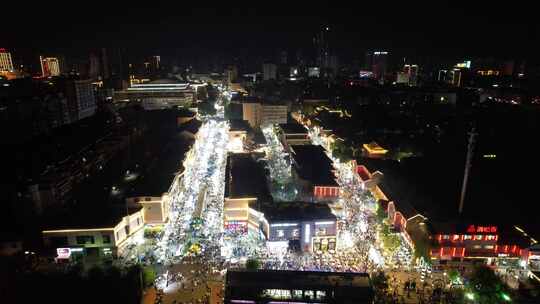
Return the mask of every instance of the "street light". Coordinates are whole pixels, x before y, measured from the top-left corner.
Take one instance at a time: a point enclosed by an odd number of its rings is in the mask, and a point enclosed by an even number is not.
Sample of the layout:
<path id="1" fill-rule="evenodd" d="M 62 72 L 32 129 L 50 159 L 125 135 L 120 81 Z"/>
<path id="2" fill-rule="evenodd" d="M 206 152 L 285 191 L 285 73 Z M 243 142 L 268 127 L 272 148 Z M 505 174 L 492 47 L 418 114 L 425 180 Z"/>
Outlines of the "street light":
<path id="1" fill-rule="evenodd" d="M 503 294 L 501 296 L 504 301 L 510 302 L 511 300 L 510 296 L 505 293 L 501 293 Z"/>
<path id="2" fill-rule="evenodd" d="M 475 295 L 473 293 L 469 292 L 465 294 L 465 295 L 467 299 L 472 301 L 473 300 L 475 299 Z"/>

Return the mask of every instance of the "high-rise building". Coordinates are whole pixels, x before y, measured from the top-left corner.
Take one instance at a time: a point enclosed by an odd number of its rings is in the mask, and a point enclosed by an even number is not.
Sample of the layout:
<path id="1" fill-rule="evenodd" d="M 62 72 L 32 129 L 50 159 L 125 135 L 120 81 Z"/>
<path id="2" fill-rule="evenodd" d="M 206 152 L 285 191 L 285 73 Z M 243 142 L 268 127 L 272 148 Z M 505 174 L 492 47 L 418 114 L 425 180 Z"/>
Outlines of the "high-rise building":
<path id="1" fill-rule="evenodd" d="M 313 40 L 315 48 L 315 55 L 316 65 L 320 68 L 324 68 L 328 67 L 330 54 L 329 38 L 330 30 L 329 26 L 324 26 L 321 30 Z"/>
<path id="2" fill-rule="evenodd" d="M 277 66 L 275 64 L 271 63 L 264 63 L 263 66 L 263 80 L 267 80 L 276 79 L 277 70 Z"/>
<path id="3" fill-rule="evenodd" d="M 288 52 L 284 50 L 282 50 L 279 54 L 279 64 L 282 65 L 287 65 L 288 63 Z"/>
<path id="4" fill-rule="evenodd" d="M 407 75 L 408 81 L 407 80 L 408 85 L 412 86 L 416 86 L 417 85 L 418 71 L 418 65 L 414 64 L 406 64 L 405 66 L 404 64 L 403 73 L 405 73 Z"/>
<path id="5" fill-rule="evenodd" d="M 81 80 L 67 79 L 61 82 L 61 85 L 66 97 L 69 110 L 70 121 L 76 121 L 94 115 L 96 111 L 96 101 L 93 84 L 91 79 Z"/>
<path id="6" fill-rule="evenodd" d="M 0 49 L 0 71 L 7 71 L 11 72 L 14 70 L 12 60 L 11 53 L 6 50 L 7 49 L 1 48 Z"/>
<path id="7" fill-rule="evenodd" d="M 44 57 L 40 56 L 40 61 L 41 67 L 42 77 L 59 76 L 61 72 L 60 69 L 60 64 L 58 58 L 54 57 Z"/>
<path id="8" fill-rule="evenodd" d="M 160 56 L 156 55 L 151 57 L 151 67 L 154 72 L 160 70 Z"/>
<path id="9" fill-rule="evenodd" d="M 387 71 L 388 51 L 375 51 L 373 52 L 368 52 L 366 55 L 366 65 L 372 70 L 373 76 L 379 83 L 383 83 Z"/>
<path id="10" fill-rule="evenodd" d="M 238 68 L 234 65 L 229 65 L 225 71 L 227 83 L 229 85 L 232 83 L 236 82 L 238 78 Z"/>

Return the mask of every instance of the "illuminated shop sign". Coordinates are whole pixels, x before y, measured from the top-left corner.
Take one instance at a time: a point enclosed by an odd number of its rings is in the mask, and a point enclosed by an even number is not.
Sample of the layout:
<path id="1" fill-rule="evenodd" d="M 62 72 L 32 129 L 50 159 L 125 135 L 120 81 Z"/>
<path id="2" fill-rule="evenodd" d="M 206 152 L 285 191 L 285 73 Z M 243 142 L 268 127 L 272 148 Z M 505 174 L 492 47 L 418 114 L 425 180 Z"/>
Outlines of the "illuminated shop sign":
<path id="1" fill-rule="evenodd" d="M 497 227 L 495 226 L 481 226 L 469 225 L 466 231 L 468 232 L 466 233 L 497 233 Z"/>

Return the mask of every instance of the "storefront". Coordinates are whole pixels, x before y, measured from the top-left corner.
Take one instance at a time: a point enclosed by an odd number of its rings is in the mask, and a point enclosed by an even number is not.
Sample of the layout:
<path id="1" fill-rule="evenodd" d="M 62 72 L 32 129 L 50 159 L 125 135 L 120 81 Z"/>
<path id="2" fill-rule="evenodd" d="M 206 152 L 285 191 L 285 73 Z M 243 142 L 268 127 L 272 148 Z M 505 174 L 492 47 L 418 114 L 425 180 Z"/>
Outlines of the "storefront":
<path id="1" fill-rule="evenodd" d="M 312 242 L 313 246 L 312 252 L 317 253 L 324 253 L 328 252 L 331 253 L 335 253 L 336 249 L 336 237 L 314 237 Z"/>

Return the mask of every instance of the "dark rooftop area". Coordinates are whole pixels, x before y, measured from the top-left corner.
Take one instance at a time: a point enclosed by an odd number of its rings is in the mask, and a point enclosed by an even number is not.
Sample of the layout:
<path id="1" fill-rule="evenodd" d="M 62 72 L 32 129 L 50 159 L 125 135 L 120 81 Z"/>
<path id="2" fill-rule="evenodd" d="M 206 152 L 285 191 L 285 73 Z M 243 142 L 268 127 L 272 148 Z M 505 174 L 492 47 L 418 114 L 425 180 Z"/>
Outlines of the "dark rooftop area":
<path id="1" fill-rule="evenodd" d="M 225 186 L 225 197 L 234 198 L 239 198 L 256 197 L 260 200 L 265 201 L 272 201 L 272 199 L 267 185 L 266 172 L 262 160 L 262 155 L 255 153 L 237 153 L 235 154 L 229 154 L 227 160 Z"/>
<path id="2" fill-rule="evenodd" d="M 247 121 L 240 119 L 230 119 L 229 121 L 230 127 L 230 131 L 247 131 L 251 130 L 251 128 L 248 123 Z"/>
<path id="3" fill-rule="evenodd" d="M 314 185 L 331 186 L 337 186 L 333 172 L 334 168 L 331 159 L 325 154 L 323 146 L 318 145 L 292 145 L 291 147 L 292 153 L 298 174 L 301 178 L 310 182 Z"/>
<path id="4" fill-rule="evenodd" d="M 149 165 L 146 174 L 138 177 L 130 192 L 126 195 L 127 197 L 144 196 L 160 196 L 164 193 L 167 192 L 176 174 L 184 170 L 182 163 L 185 158 L 185 155 L 193 143 L 193 139 L 180 134 L 164 145 L 163 151 L 162 151 L 157 159 Z"/>
<path id="5" fill-rule="evenodd" d="M 127 210 L 125 205 L 116 204 L 111 206 L 96 206 L 80 208 L 75 210 L 64 211 L 53 216 L 49 216 L 44 219 L 43 230 L 81 229 L 111 228 L 118 224 L 123 217 L 126 216 L 126 212 L 132 214 L 140 210 L 143 207 L 129 207 Z"/>
<path id="6" fill-rule="evenodd" d="M 362 158 L 357 160 L 359 165 L 365 165 L 371 173 L 377 170 L 381 171 L 384 176 L 381 183 L 381 188 L 388 198 L 396 202 L 396 207 L 400 210 L 400 204 L 407 204 L 431 220 L 440 221 L 452 221 L 458 219 L 458 209 L 464 165 L 464 160 L 456 158 L 420 157 L 403 159 L 399 162 L 391 160 L 383 160 Z M 515 159 L 515 166 L 494 160 L 486 160 L 481 158 L 476 160 L 472 168 L 462 218 L 470 222 L 491 222 L 518 225 L 536 236 L 540 233 L 540 225 L 534 215 L 536 208 L 530 205 L 531 199 L 526 197 L 526 191 L 516 190 L 510 190 L 528 186 L 532 182 L 527 179 L 517 178 L 511 178 L 499 174 L 503 171 L 510 171 L 510 167 L 514 167 L 514 171 L 525 167 L 516 165 L 527 162 L 519 159 Z M 528 170 L 532 170 L 535 166 L 532 162 Z"/>
<path id="7" fill-rule="evenodd" d="M 282 129 L 285 134 L 308 134 L 308 130 L 303 126 L 298 123 L 294 122 L 290 122 L 292 123 L 283 124 L 279 124 L 279 127 Z"/>
<path id="8" fill-rule="evenodd" d="M 301 220 L 335 220 L 336 216 L 331 211 L 327 204 L 320 204 L 308 202 L 280 202 L 278 203 L 273 203 L 260 205 L 260 210 L 264 213 L 266 218 L 271 222 L 278 221 Z"/>

